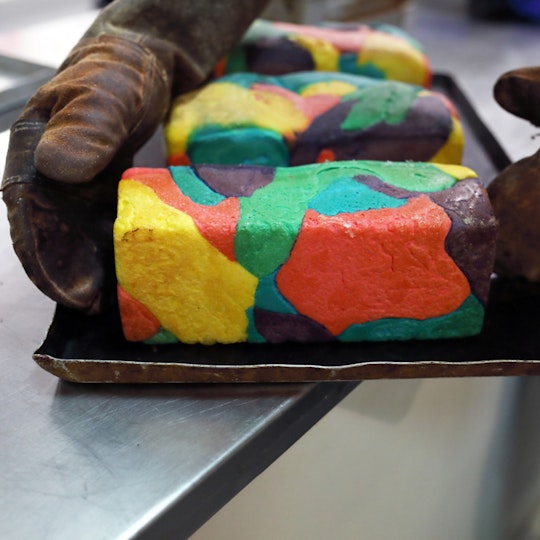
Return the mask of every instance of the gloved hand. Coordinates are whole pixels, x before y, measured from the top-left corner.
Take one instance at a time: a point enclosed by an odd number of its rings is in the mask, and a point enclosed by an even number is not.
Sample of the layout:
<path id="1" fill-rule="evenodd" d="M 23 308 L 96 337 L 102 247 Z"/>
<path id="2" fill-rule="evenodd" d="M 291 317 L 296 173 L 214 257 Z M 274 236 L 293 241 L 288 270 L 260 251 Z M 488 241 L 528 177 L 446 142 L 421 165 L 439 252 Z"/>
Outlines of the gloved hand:
<path id="1" fill-rule="evenodd" d="M 120 38 L 103 36 L 82 41 L 67 59 L 57 76 L 37 92 L 12 128 L 3 184 L 3 196 L 7 206 L 14 248 L 29 276 L 44 293 L 62 304 L 90 312 L 98 312 L 114 295 L 114 265 L 111 234 L 115 214 L 116 182 L 138 148 L 153 132 L 166 113 L 171 91 L 171 66 L 164 67 L 148 49 Z"/>
<path id="2" fill-rule="evenodd" d="M 532 156 L 523 159 L 511 165 L 501 172 L 487 188 L 499 226 L 495 270 L 500 275 L 508 277 L 522 277 L 530 281 L 540 282 L 540 150 Z M 540 67 L 517 69 L 501 76 L 494 86 L 494 96 L 498 103 L 509 112 L 527 120 L 536 126 L 540 126 Z"/>
<path id="3" fill-rule="evenodd" d="M 91 313 L 102 311 L 115 297 L 115 280 L 112 235 L 112 228 L 116 212 L 116 189 L 121 173 L 131 165 L 134 154 L 154 132 L 166 115 L 172 96 L 201 84 L 221 57 L 233 46 L 266 4 L 260 0 L 197 0 L 117 0 L 103 11 L 60 68 L 56 76 L 33 96 L 12 129 L 2 188 L 4 200 L 7 206 L 14 248 L 30 278 L 47 295 L 61 304 Z"/>

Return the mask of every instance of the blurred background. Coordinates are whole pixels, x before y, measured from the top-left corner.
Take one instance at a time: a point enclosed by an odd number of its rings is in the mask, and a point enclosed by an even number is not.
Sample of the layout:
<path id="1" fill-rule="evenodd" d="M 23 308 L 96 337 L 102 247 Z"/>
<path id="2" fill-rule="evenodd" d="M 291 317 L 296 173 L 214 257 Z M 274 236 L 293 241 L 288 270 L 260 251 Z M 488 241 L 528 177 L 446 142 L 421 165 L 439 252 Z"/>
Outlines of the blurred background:
<path id="1" fill-rule="evenodd" d="M 518 15 L 535 19 L 540 19 L 540 3 L 533 0 L 365 0 L 273 0 L 266 15 L 298 22 L 315 22 L 319 20 L 367 20 L 372 19 L 396 22 L 401 20 L 406 9 L 414 4 L 425 5 L 433 8 L 466 11 L 476 17 L 506 17 Z M 107 4 L 109 0 L 25 0 L 0 0 L 0 32 L 34 23 L 41 22 L 61 16 L 78 13 L 94 8 L 99 8 Z"/>
<path id="2" fill-rule="evenodd" d="M 95 7 L 94 0 L 0 0 L 0 32 L 11 30 L 34 23 L 44 22 L 58 17 L 82 12 Z"/>

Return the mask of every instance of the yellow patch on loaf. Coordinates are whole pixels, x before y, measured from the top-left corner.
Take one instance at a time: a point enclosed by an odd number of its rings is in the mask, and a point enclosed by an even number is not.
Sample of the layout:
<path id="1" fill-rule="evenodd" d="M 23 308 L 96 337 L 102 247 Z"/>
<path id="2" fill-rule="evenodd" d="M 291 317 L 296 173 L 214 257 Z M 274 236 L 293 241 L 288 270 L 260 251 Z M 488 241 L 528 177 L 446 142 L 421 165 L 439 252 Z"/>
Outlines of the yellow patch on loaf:
<path id="1" fill-rule="evenodd" d="M 440 148 L 438 152 L 430 159 L 430 162 L 437 163 L 460 163 L 461 161 L 463 152 L 464 136 L 462 125 L 460 121 L 454 117 L 452 117 L 452 130 L 449 137 L 444 146 Z M 473 173 L 474 177 L 477 176 Z"/>
<path id="2" fill-rule="evenodd" d="M 426 73 L 425 58 L 423 54 L 419 51 L 410 47 L 405 46 L 401 40 L 380 32 L 374 32 L 367 35 L 364 45 L 358 55 L 358 64 L 372 64 L 383 72 L 389 74 L 388 78 L 402 81 L 406 81 L 412 84 L 424 85 Z"/>
<path id="3" fill-rule="evenodd" d="M 229 127 L 259 127 L 281 133 L 286 137 L 306 128 L 309 122 L 308 117 L 294 105 L 292 101 L 277 93 L 260 90 L 255 91 L 227 82 L 219 82 L 205 86 L 201 89 L 182 96 L 175 100 L 170 119 L 165 128 L 166 139 L 169 147 L 169 154 L 185 153 L 189 135 L 197 129 L 219 125 L 225 125 Z"/>
<path id="4" fill-rule="evenodd" d="M 328 71 L 330 72 L 339 71 L 338 67 L 339 63 L 339 50 L 331 43 L 323 39 L 319 39 L 313 36 L 301 35 L 292 35 L 288 38 L 311 53 L 315 66 L 315 70 L 320 71 Z"/>
<path id="5" fill-rule="evenodd" d="M 353 92 L 358 89 L 355 85 L 341 81 L 325 81 L 311 84 L 305 87 L 300 93 L 303 98 L 321 94 L 325 95 L 344 96 Z"/>
<path id="6" fill-rule="evenodd" d="M 132 180 L 122 180 L 119 186 L 119 210 L 114 229 L 115 256 L 119 283 L 128 294 L 146 306 L 157 318 L 163 327 L 185 343 L 230 343 L 246 341 L 248 321 L 246 310 L 253 305 L 258 279 L 237 263 L 230 260 L 203 238 L 191 217 L 187 214 L 165 204 L 151 188 Z"/>
<path id="7" fill-rule="evenodd" d="M 461 165 L 457 165 L 442 163 L 434 163 L 433 164 L 444 172 L 458 180 L 462 180 L 470 178 L 477 178 L 478 176 L 476 172 L 469 168 Z"/>

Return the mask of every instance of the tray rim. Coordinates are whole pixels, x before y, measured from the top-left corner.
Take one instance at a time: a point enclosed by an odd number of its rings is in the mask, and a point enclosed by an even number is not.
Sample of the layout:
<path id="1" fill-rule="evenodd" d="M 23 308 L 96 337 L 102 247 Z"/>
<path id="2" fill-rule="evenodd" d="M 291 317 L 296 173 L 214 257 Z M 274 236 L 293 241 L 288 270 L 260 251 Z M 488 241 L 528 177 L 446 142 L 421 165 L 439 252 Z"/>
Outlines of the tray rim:
<path id="1" fill-rule="evenodd" d="M 540 360 L 523 360 L 515 359 L 448 362 L 442 361 L 378 361 L 350 364 L 343 366 L 327 366 L 316 364 L 295 365 L 279 364 L 257 364 L 232 366 L 173 362 L 137 361 L 86 359 L 63 359 L 36 352 L 33 358 L 39 366 L 63 380 L 74 382 L 97 383 L 190 383 L 194 384 L 207 383 L 259 383 L 286 382 L 290 383 L 331 381 L 336 382 L 384 379 L 441 378 L 536 375 L 540 374 Z M 275 378 L 276 371 L 286 373 L 285 378 Z M 93 370 L 98 368 L 99 376 L 93 375 Z"/>
<path id="2" fill-rule="evenodd" d="M 309 363 L 289 364 L 280 363 L 212 364 L 172 361 L 72 358 L 60 358 L 48 353 L 51 328 L 49 332 L 42 345 L 33 354 L 34 361 L 44 369 L 61 379 L 75 382 L 98 383 L 106 382 L 113 383 L 201 383 L 300 382 L 347 381 L 369 379 L 480 376 L 505 376 L 531 374 L 540 374 L 540 359 L 511 359 L 501 358 L 461 361 L 429 360 L 378 360 L 330 365 Z M 483 147 L 497 170 L 505 168 L 511 161 L 497 140 L 479 117 L 460 87 L 451 75 L 444 73 L 434 73 L 433 86 L 436 91 L 441 85 L 449 97 L 459 103 L 460 114 L 465 118 L 470 129 L 481 142 Z M 58 309 L 53 318 L 52 329 L 58 313 Z"/>

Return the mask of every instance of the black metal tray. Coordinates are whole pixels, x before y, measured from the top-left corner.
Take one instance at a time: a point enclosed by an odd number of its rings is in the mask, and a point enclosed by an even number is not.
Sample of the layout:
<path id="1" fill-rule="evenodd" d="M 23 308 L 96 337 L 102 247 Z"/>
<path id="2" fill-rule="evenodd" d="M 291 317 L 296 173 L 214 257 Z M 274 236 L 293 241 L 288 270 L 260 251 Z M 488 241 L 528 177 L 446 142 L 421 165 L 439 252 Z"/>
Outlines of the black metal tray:
<path id="1" fill-rule="evenodd" d="M 348 343 L 286 344 L 188 345 L 180 344 L 157 346 L 126 342 L 123 337 L 117 310 L 95 317 L 90 317 L 58 307 L 44 344 L 34 354 L 35 361 L 42 367 L 62 379 L 81 382 L 286 382 L 401 378 L 540 374 L 540 285 L 494 277 L 482 333 L 476 337 L 456 339 L 374 343 L 370 342 Z M 509 160 L 494 137 L 482 123 L 463 94 L 450 76 L 439 74 L 434 77 L 434 88 L 445 93 L 457 107 L 464 126 L 466 141 L 464 164 L 474 169 L 486 184 L 504 167 L 509 164 Z"/>

